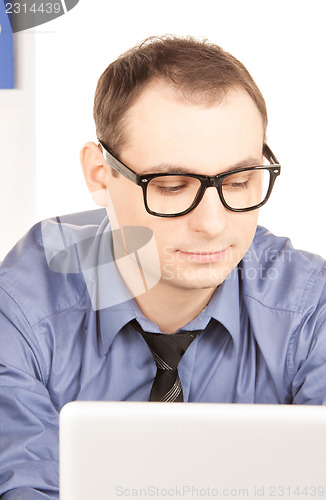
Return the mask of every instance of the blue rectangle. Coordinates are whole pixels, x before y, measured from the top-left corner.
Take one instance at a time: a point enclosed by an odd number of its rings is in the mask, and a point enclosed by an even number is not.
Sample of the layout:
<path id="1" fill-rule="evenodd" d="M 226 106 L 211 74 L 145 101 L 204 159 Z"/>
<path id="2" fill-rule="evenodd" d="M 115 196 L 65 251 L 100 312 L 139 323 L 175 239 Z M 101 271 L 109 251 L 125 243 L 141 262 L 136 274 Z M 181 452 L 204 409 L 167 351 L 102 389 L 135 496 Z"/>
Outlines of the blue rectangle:
<path id="1" fill-rule="evenodd" d="M 13 42 L 13 37 L 11 25 L 5 7 L 3 0 L 0 0 L 0 89 L 9 89 L 14 88 L 14 65 Z"/>

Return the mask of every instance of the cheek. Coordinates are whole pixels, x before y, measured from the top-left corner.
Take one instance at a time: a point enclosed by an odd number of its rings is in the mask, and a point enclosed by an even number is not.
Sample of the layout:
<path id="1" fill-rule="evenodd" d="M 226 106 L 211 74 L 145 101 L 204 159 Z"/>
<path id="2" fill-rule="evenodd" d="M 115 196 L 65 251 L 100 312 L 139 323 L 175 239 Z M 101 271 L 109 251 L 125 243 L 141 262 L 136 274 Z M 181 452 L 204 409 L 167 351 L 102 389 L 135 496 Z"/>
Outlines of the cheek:
<path id="1" fill-rule="evenodd" d="M 111 201 L 111 210 L 114 210 L 116 216 L 119 222 L 120 226 L 127 225 L 145 225 L 143 222 L 147 213 L 144 207 L 142 191 L 140 187 L 134 184 L 127 179 L 112 179 L 112 177 L 108 183 L 108 193 L 109 201 Z"/>
<path id="2" fill-rule="evenodd" d="M 239 241 L 240 246 L 246 251 L 249 247 L 254 237 L 256 231 L 258 218 L 258 210 L 250 212 L 241 214 L 234 214 L 238 216 L 237 223 L 237 228 L 239 236 L 240 236 Z"/>

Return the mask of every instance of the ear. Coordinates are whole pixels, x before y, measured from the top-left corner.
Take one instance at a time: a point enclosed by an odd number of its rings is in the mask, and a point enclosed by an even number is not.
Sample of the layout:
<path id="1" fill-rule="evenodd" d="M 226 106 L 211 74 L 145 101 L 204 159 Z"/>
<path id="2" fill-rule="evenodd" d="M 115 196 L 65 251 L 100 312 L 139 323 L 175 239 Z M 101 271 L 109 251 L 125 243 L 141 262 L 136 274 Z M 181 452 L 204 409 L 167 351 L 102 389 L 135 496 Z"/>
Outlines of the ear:
<path id="1" fill-rule="evenodd" d="M 108 167 L 102 154 L 101 146 L 97 145 L 93 142 L 87 142 L 83 147 L 80 154 L 80 160 L 85 180 L 88 188 L 96 204 L 105 207 L 107 206 L 107 179 Z"/>

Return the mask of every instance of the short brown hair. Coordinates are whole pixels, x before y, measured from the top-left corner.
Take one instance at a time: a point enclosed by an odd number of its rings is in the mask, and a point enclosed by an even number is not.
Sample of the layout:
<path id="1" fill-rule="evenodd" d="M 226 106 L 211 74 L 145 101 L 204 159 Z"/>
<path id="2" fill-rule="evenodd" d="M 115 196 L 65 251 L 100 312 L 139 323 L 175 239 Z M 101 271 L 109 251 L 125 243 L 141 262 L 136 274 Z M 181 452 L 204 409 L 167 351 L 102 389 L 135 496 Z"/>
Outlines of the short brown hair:
<path id="1" fill-rule="evenodd" d="M 257 106 L 261 114 L 265 130 L 267 126 L 267 113 L 265 101 L 253 78 L 243 64 L 230 54 L 224 51 L 221 47 L 206 40 L 200 40 L 190 37 L 181 38 L 169 35 L 158 37 L 152 37 L 147 39 L 123 54 L 115 61 L 109 65 L 100 78 L 97 85 L 94 104 L 94 115 L 97 137 L 106 144 L 112 154 L 119 156 L 119 152 L 126 139 L 123 135 L 123 119 L 126 112 L 149 83 L 155 79 L 159 79 L 176 88 L 187 99 L 195 103 L 213 104 L 224 96 L 231 87 L 239 86 L 246 90 Z"/>

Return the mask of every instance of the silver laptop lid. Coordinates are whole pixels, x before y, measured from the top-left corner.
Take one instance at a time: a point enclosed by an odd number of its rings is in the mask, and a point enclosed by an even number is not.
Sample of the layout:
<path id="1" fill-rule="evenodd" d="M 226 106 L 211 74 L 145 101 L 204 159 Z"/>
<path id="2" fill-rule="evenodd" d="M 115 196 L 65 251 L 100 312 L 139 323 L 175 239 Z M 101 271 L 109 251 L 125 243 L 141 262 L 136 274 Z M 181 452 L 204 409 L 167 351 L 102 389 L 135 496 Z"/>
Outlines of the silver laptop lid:
<path id="1" fill-rule="evenodd" d="M 292 498 L 298 500 L 310 498 L 326 498 L 326 406 L 246 405 L 189 403 L 74 402 L 65 406 L 60 415 L 60 500 L 114 500 L 120 498 L 196 498 L 227 497 L 255 499 L 260 498 Z"/>

